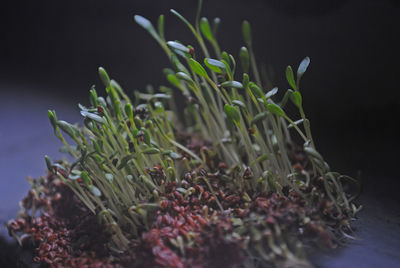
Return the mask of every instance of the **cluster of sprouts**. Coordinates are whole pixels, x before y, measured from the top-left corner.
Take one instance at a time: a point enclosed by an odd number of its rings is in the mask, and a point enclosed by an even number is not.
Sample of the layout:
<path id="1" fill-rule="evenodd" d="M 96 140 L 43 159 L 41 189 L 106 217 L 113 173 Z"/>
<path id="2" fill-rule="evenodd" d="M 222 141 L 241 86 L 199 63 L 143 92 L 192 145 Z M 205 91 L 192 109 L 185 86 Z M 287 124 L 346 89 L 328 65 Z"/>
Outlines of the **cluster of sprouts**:
<path id="1" fill-rule="evenodd" d="M 217 29 L 220 22 L 218 18 L 211 23 L 205 18 L 200 18 L 200 7 L 193 25 L 175 10 L 171 10 L 191 31 L 197 43 L 192 46 L 178 41 L 167 41 L 164 32 L 164 15 L 159 16 L 157 28 L 144 17 L 137 15 L 133 18 L 156 40 L 165 52 L 172 66 L 163 70 L 170 85 L 161 87 L 159 92 L 137 93 L 133 103 L 117 82 L 110 79 L 104 68 L 99 68 L 99 74 L 107 93 L 107 98 L 99 97 L 94 87 L 90 91 L 90 107 L 78 106 L 85 122 L 81 127 L 57 119 L 55 111 L 49 111 L 48 115 L 56 136 L 62 141 L 75 160 L 70 166 L 54 163 L 46 156 L 48 169 L 55 172 L 63 181 L 67 183 L 84 204 L 107 226 L 113 230 L 114 249 L 124 251 L 127 247 L 130 239 L 138 239 L 141 231 L 149 228 L 149 215 L 158 207 L 165 182 L 175 181 L 179 184 L 185 172 L 202 169 L 211 170 L 206 158 L 211 157 L 217 158 L 228 165 L 227 177 L 233 190 L 259 192 L 275 192 L 284 196 L 283 188 L 296 191 L 306 199 L 315 194 L 326 195 L 339 212 L 343 210 L 356 212 L 356 208 L 342 190 L 342 181 L 352 179 L 332 171 L 317 150 L 311 134 L 310 125 L 303 108 L 300 81 L 310 62 L 308 56 L 299 64 L 296 74 L 289 65 L 286 70 L 286 77 L 290 88 L 283 95 L 283 99 L 277 99 L 278 88 L 268 88 L 262 83 L 253 50 L 250 24 L 245 20 L 242 25 L 242 32 L 245 44 L 240 50 L 237 58 L 220 48 L 217 41 Z M 188 100 L 184 108 L 185 130 L 210 143 L 208 151 L 193 152 L 177 140 L 176 134 L 184 130 L 176 128 L 178 118 L 174 101 L 179 93 Z M 310 170 L 299 171 L 294 169 L 290 158 L 293 134 L 298 136 L 304 143 L 303 149 L 311 164 Z M 305 194 L 298 189 L 302 186 L 309 186 L 322 176 L 325 192 Z M 289 116 L 284 110 L 289 105 L 296 107 L 299 114 Z M 70 145 L 65 138 L 65 134 L 73 140 L 76 145 Z M 249 179 L 242 179 L 244 172 Z"/>

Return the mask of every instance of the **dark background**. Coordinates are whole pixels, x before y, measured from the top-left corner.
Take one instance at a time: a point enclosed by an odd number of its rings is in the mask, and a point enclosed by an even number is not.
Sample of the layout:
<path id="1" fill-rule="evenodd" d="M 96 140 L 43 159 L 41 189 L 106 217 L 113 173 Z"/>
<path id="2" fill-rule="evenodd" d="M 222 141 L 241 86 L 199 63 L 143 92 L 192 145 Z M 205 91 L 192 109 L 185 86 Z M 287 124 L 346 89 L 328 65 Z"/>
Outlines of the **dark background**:
<path id="1" fill-rule="evenodd" d="M 248 19 L 252 24 L 256 54 L 261 62 L 273 67 L 275 84 L 285 91 L 284 72 L 286 65 L 296 66 L 306 56 L 311 57 L 311 65 L 302 82 L 306 113 L 310 118 L 318 147 L 326 156 L 349 172 L 371 166 L 383 173 L 390 173 L 397 160 L 389 156 L 398 147 L 397 134 L 394 129 L 398 120 L 395 115 L 399 106 L 400 10 L 398 1 L 380 0 L 297 1 L 289 0 L 273 0 L 221 1 L 205 1 L 203 14 L 211 19 L 218 15 L 222 20 L 219 35 L 220 45 L 235 56 L 242 43 L 240 27 L 242 19 Z M 169 64 L 164 54 L 151 37 L 140 27 L 133 22 L 133 14 L 140 14 L 155 22 L 159 14 L 166 14 L 166 37 L 171 40 L 179 39 L 194 44 L 191 34 L 176 17 L 169 13 L 169 8 L 174 8 L 189 18 L 194 18 L 197 1 L 110 1 L 86 0 L 82 1 L 11 1 L 2 4 L 0 55 L 0 81 L 12 85 L 23 85 L 28 91 L 31 86 L 40 86 L 39 90 L 30 89 L 31 94 L 52 94 L 82 102 L 86 101 L 89 87 L 94 83 L 98 84 L 97 67 L 102 66 L 129 91 L 142 89 L 149 83 L 154 85 L 167 84 L 160 71 Z M 339 158 L 333 158 L 330 150 L 340 152 Z"/>
<path id="2" fill-rule="evenodd" d="M 399 201 L 397 190 L 399 183 L 397 153 L 399 146 L 397 126 L 399 122 L 400 85 L 400 4 L 394 0 L 347 0 L 329 1 L 307 0 L 225 0 L 205 1 L 202 14 L 210 19 L 219 16 L 222 20 L 218 35 L 222 48 L 236 56 L 243 43 L 240 28 L 243 19 L 248 19 L 252 26 L 255 50 L 259 61 L 273 69 L 275 83 L 282 91 L 288 87 L 284 73 L 287 65 L 297 66 L 305 56 L 311 57 L 311 65 L 302 80 L 302 91 L 306 113 L 310 119 L 317 146 L 333 169 L 354 176 L 360 171 L 368 194 L 381 199 L 384 207 L 390 211 L 398 210 Z M 144 89 L 148 83 L 155 85 L 167 84 L 161 72 L 169 63 L 159 46 L 143 29 L 133 22 L 133 14 L 140 14 L 155 22 L 159 14 L 166 14 L 166 36 L 168 40 L 178 40 L 195 45 L 189 30 L 168 11 L 173 7 L 193 22 L 197 1 L 170 0 L 126 1 L 96 0 L 74 1 L 48 1 L 10 1 L 1 4 L 0 19 L 0 140 L 0 174 L 2 199 L 9 201 L 0 207 L 0 214 L 9 216 L 15 214 L 17 202 L 29 187 L 23 178 L 28 175 L 37 176 L 45 171 L 43 155 L 59 156 L 56 151 L 59 144 L 53 137 L 46 115 L 47 108 L 56 109 L 66 120 L 80 120 L 76 102 L 86 103 L 89 87 L 95 83 L 101 88 L 96 69 L 101 66 L 129 92 Z"/>

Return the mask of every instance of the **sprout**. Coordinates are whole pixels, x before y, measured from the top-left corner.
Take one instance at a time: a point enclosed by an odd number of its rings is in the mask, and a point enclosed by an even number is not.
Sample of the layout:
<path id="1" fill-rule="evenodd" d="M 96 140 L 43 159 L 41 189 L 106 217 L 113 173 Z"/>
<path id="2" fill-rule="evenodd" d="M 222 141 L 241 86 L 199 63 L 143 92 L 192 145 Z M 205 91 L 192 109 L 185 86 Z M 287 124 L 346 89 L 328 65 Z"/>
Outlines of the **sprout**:
<path id="1" fill-rule="evenodd" d="M 169 83 L 180 90 L 189 102 L 183 105 L 186 124 L 182 130 L 176 122 L 179 118 L 173 103 L 177 101 L 171 88 L 161 87 L 160 93 L 151 87 L 146 93 L 136 92 L 135 103 L 127 96 L 117 82 L 111 79 L 103 67 L 99 67 L 98 74 L 107 94 L 106 98 L 99 97 L 93 86 L 89 92 L 90 108 L 79 105 L 84 125 L 80 127 L 58 119 L 54 111 L 48 111 L 48 116 L 56 136 L 60 139 L 75 161 L 67 169 L 45 157 L 47 168 L 65 182 L 91 211 L 98 214 L 102 222 L 113 228 L 112 239 L 117 250 L 128 250 L 128 238 L 140 239 L 140 231 L 149 230 L 154 211 L 165 205 L 166 183 L 173 181 L 177 188 L 176 198 L 182 200 L 195 194 L 196 188 L 184 186 L 189 182 L 199 183 L 208 188 L 207 197 L 212 197 L 216 204 L 214 209 L 231 216 L 234 228 L 232 237 L 244 235 L 250 248 L 245 252 L 252 258 L 265 262 L 273 262 L 280 258 L 296 258 L 300 255 L 288 248 L 277 221 L 265 215 L 252 214 L 246 219 L 236 218 L 226 211 L 234 211 L 226 202 L 242 202 L 248 207 L 262 204 L 262 196 L 273 193 L 284 198 L 291 195 L 305 200 L 304 206 L 315 206 L 315 199 L 327 197 L 335 207 L 338 214 L 350 213 L 352 205 L 343 191 L 341 180 L 349 177 L 333 172 L 315 147 L 311 133 L 310 123 L 303 109 L 303 97 L 299 90 L 299 83 L 310 63 L 308 56 L 299 64 L 296 80 L 291 65 L 286 68 L 286 78 L 291 88 L 279 99 L 277 86 L 269 90 L 261 82 L 252 46 L 253 38 L 249 22 L 243 21 L 242 34 L 246 46 L 240 49 L 241 74 L 236 67 L 236 59 L 225 51 L 221 53 L 216 37 L 216 29 L 221 20 L 215 19 L 212 27 L 207 18 L 200 18 L 200 9 L 193 25 L 177 11 L 171 10 L 193 33 L 201 52 L 194 54 L 194 47 L 184 45 L 178 41 L 166 41 L 164 37 L 164 15 L 159 16 L 156 30 L 150 21 L 139 15 L 135 15 L 134 20 L 148 32 L 163 48 L 171 64 L 171 69 L 163 69 Z M 310 162 L 310 168 L 301 172 L 293 167 L 292 138 L 295 134 L 304 140 L 304 151 Z M 175 135 L 184 131 L 210 143 L 193 151 L 179 142 Z M 169 240 L 184 254 L 184 238 L 180 237 Z M 215 189 L 222 186 L 230 192 L 240 193 L 240 197 L 231 195 L 225 198 Z M 69 144 L 62 134 L 72 137 L 74 144 Z M 210 43 L 214 51 L 209 51 L 202 37 Z M 286 105 L 291 105 L 298 110 L 294 114 Z M 201 213 L 208 217 L 209 212 L 207 206 Z M 264 232 L 260 232 L 257 226 L 267 226 Z M 314 187 L 322 177 L 323 186 Z M 215 165 L 216 159 L 222 161 L 224 165 Z M 240 83 L 234 77 L 244 77 Z M 216 166 L 220 169 L 215 173 Z M 182 210 L 177 206 L 176 211 Z"/>

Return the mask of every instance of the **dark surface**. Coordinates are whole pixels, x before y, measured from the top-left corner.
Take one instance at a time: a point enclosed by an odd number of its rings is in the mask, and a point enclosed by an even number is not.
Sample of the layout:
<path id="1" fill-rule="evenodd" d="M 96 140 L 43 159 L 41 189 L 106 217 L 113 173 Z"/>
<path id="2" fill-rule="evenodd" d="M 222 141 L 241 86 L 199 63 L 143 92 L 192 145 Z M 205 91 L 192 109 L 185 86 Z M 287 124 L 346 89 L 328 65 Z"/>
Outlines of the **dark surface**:
<path id="1" fill-rule="evenodd" d="M 398 205 L 400 202 L 400 197 L 393 198 L 394 191 L 383 187 L 386 183 L 390 183 L 390 179 L 381 177 L 377 174 L 370 174 L 370 181 L 376 180 L 378 182 L 365 185 L 364 191 L 357 203 L 361 203 L 364 207 L 358 215 L 359 219 L 353 223 L 355 240 L 350 240 L 348 245 L 330 252 L 318 252 L 312 256 L 313 263 L 318 267 L 381 267 L 400 267 L 400 258 L 398 252 L 400 245 L 400 209 Z"/>
<path id="2" fill-rule="evenodd" d="M 400 9 L 398 1 L 382 0 L 301 1 L 289 0 L 224 0 L 211 2 L 206 0 L 203 14 L 211 18 L 218 16 L 222 19 L 219 37 L 223 46 L 235 56 L 242 43 L 239 24 L 246 18 L 252 23 L 256 51 L 259 61 L 273 67 L 275 84 L 283 90 L 288 86 L 283 77 L 286 65 L 296 66 L 304 56 L 311 56 L 311 66 L 302 81 L 305 109 L 310 119 L 318 149 L 335 170 L 354 176 L 360 171 L 365 183 L 365 190 L 360 201 L 365 207 L 360 214 L 361 219 L 354 223 L 356 240 L 346 247 L 329 253 L 321 253 L 313 258 L 318 267 L 399 267 L 400 263 L 397 252 L 400 246 L 399 227 L 399 193 L 400 179 L 397 171 L 399 142 L 397 128 L 400 93 L 398 80 L 400 57 Z M 38 177 L 45 172 L 44 154 L 49 154 L 54 160 L 63 156 L 57 152 L 61 143 L 54 137 L 46 115 L 47 109 L 56 109 L 59 118 L 73 122 L 81 120 L 76 104 L 87 100 L 88 90 L 93 83 L 100 84 L 97 78 L 97 67 L 101 65 L 129 92 L 144 88 L 147 83 L 158 85 L 167 83 L 160 73 L 167 64 L 167 60 L 158 46 L 132 19 L 133 14 L 140 14 L 154 21 L 160 13 L 166 14 L 167 39 L 180 39 L 186 43 L 194 44 L 189 32 L 177 19 L 168 13 L 169 8 L 177 9 L 190 19 L 195 15 L 195 1 L 117 1 L 106 0 L 68 1 L 19 1 L 2 3 L 0 18 L 0 92 L 2 97 L 0 107 L 0 221 L 2 225 L 16 214 L 18 203 L 29 188 L 26 176 Z M 13 248 L 0 240 L 1 259 L 13 260 Z"/>

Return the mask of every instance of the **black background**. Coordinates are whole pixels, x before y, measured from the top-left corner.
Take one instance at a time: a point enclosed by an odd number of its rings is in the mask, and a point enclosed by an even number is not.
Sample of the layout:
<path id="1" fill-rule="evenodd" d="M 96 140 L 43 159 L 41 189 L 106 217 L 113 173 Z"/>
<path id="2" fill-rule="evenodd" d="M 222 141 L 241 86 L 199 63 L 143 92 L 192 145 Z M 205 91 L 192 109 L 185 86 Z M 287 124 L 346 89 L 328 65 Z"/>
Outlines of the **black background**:
<path id="1" fill-rule="evenodd" d="M 259 61 L 273 68 L 275 84 L 285 91 L 284 72 L 286 65 L 296 66 L 306 56 L 311 57 L 311 64 L 302 84 L 306 112 L 310 118 L 318 147 L 330 162 L 347 172 L 373 167 L 378 173 L 391 174 L 397 161 L 394 152 L 398 147 L 396 127 L 398 120 L 396 115 L 399 104 L 400 9 L 397 1 L 381 0 L 297 1 L 251 0 L 245 1 L 205 1 L 202 14 L 210 18 L 217 16 L 222 19 L 219 38 L 223 48 L 236 56 L 242 43 L 240 28 L 242 19 L 248 19 L 252 24 L 255 48 Z M 91 84 L 98 83 L 97 67 L 102 66 L 129 91 L 142 89 L 149 83 L 157 86 L 166 82 L 160 70 L 169 65 L 162 51 L 146 32 L 133 22 L 133 14 L 140 14 L 155 22 L 159 14 L 166 14 L 166 38 L 195 44 L 189 32 L 168 10 L 173 7 L 189 18 L 194 18 L 197 1 L 109 1 L 87 0 L 83 1 L 14 1 L 3 4 L 1 20 L 0 79 L 10 84 L 40 85 L 42 92 L 35 91 L 31 94 L 55 94 L 84 102 Z"/>
<path id="2" fill-rule="evenodd" d="M 370 191 L 379 191 L 380 195 L 399 201 L 396 187 L 400 186 L 398 172 L 398 135 L 400 96 L 400 6 L 397 0 L 343 0 L 331 1 L 309 0 L 300 1 L 296 0 L 205 0 L 202 14 L 210 19 L 219 16 L 222 20 L 218 36 L 222 48 L 236 56 L 243 43 L 240 29 L 243 18 L 249 20 L 252 26 L 255 51 L 259 62 L 264 63 L 273 70 L 274 83 L 283 91 L 288 87 L 284 73 L 287 65 L 297 66 L 305 56 L 311 57 L 311 65 L 302 80 L 302 92 L 306 114 L 310 119 L 317 147 L 334 170 L 354 176 L 360 171 Z M 148 83 L 157 86 L 166 83 L 161 69 L 168 66 L 168 61 L 156 42 L 140 27 L 133 22 L 133 14 L 140 14 L 155 22 L 159 14 L 166 14 L 166 38 L 196 45 L 189 31 L 176 17 L 169 13 L 170 7 L 175 9 L 193 22 L 198 1 L 180 0 L 115 1 L 109 0 L 60 1 L 15 1 L 3 2 L 0 7 L 0 133 L 2 149 L 17 139 L 8 133 L 8 129 L 29 133 L 35 126 L 33 120 L 29 126 L 29 111 L 26 107 L 54 108 L 55 103 L 86 102 L 90 86 L 95 83 L 101 88 L 97 73 L 98 66 L 104 66 L 112 78 L 116 79 L 128 92 L 143 90 Z M 14 172 L 0 163 L 3 193 L 13 187 L 2 182 Z M 52 134 L 44 111 L 41 129 Z M 2 109 L 2 103 L 22 104 L 13 110 Z M 24 120 L 14 120 L 15 110 L 24 112 Z M 34 158 L 39 158 L 44 167 L 43 155 L 32 153 L 25 155 Z M 0 155 L 0 160 L 8 157 L 4 150 Z M 390 206 L 398 207 L 398 203 L 389 201 Z M 17 155 L 12 161 L 24 161 Z M 25 187 L 18 195 L 18 199 L 24 195 Z M 70 108 L 77 114 L 76 105 Z"/>

